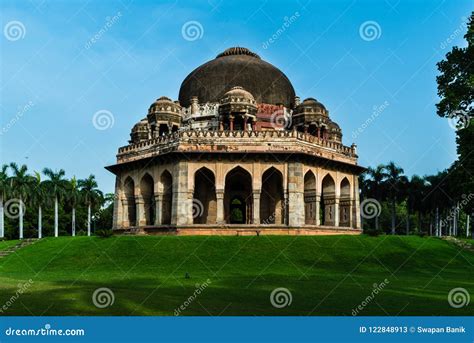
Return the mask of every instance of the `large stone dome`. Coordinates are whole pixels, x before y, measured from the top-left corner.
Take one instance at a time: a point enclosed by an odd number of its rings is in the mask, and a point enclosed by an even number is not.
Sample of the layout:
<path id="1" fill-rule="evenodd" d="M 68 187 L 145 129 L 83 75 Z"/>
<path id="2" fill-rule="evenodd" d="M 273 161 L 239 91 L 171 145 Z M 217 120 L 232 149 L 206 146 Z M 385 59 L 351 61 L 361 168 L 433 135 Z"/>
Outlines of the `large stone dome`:
<path id="1" fill-rule="evenodd" d="M 202 65 L 189 74 L 182 83 L 179 94 L 179 101 L 182 106 L 189 107 L 191 96 L 197 96 L 200 103 L 211 102 L 219 102 L 223 95 L 232 88 L 237 86 L 242 87 L 253 95 L 257 103 L 278 104 L 282 104 L 290 108 L 294 107 L 295 92 L 291 83 L 284 73 L 270 63 L 264 61 L 256 54 L 245 48 L 237 47 L 227 49 L 221 53 L 214 59 Z"/>

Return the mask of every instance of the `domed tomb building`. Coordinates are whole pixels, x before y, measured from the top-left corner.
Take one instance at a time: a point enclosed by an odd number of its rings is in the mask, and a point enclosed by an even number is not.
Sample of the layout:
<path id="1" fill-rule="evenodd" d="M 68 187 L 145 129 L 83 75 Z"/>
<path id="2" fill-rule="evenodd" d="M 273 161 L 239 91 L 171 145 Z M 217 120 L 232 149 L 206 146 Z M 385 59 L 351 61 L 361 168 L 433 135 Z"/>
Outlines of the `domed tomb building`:
<path id="1" fill-rule="evenodd" d="M 208 234 L 231 235 L 267 234 L 303 235 L 326 234 L 357 234 L 361 233 L 358 176 L 364 169 L 357 164 L 356 145 L 343 146 L 341 128 L 331 119 L 325 105 L 313 98 L 299 100 L 289 79 L 277 68 L 246 48 L 236 47 L 228 49 L 190 73 L 182 83 L 177 102 L 163 95 L 149 106 L 147 115 L 133 126 L 128 145 L 119 148 L 116 165 L 105 167 L 116 175 L 116 180 L 113 227 L 117 233 L 162 234 Z"/>

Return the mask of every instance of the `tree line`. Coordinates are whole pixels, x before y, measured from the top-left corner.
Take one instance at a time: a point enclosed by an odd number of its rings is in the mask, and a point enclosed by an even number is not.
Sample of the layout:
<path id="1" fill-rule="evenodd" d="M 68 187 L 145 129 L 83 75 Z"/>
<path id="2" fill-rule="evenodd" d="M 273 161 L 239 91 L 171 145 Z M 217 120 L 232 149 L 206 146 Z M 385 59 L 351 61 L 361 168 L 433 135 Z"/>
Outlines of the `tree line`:
<path id="1" fill-rule="evenodd" d="M 112 223 L 112 206 L 110 202 L 112 195 L 108 194 L 104 195 L 99 189 L 94 175 L 90 175 L 84 179 L 78 179 L 74 177 L 67 179 L 64 170 L 54 171 L 49 168 L 44 168 L 41 173 L 36 171 L 30 174 L 26 165 L 20 165 L 13 163 L 1 165 L 0 174 L 0 239 L 29 238 L 51 236 L 84 234 L 91 235 L 91 227 L 93 223 L 110 228 Z M 108 204 L 107 208 L 103 207 Z"/>
<path id="2" fill-rule="evenodd" d="M 474 193 L 470 193 L 462 185 L 462 180 L 458 179 L 452 168 L 436 174 L 423 176 L 415 175 L 411 177 L 405 176 L 403 168 L 392 162 L 374 167 L 370 167 L 360 176 L 361 202 L 361 214 L 364 230 L 368 232 L 399 234 L 414 234 L 438 236 L 468 236 L 469 232 L 470 221 L 473 210 L 474 198 Z"/>

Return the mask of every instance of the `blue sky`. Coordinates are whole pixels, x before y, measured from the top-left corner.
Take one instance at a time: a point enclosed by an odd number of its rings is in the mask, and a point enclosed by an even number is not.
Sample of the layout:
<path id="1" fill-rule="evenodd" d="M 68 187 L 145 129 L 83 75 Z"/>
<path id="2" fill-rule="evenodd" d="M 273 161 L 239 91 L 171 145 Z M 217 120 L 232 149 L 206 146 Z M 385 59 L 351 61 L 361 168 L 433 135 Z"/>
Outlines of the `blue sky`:
<path id="1" fill-rule="evenodd" d="M 79 179 L 95 173 L 102 190 L 113 192 L 114 177 L 102 167 L 114 163 L 118 146 L 126 145 L 132 125 L 145 116 L 149 105 L 162 94 L 177 99 L 180 84 L 187 74 L 228 47 L 245 46 L 282 70 L 289 78 L 301 98 L 314 97 L 326 105 L 332 118 L 342 127 L 345 145 L 357 143 L 361 165 L 370 166 L 393 160 L 402 166 L 408 175 L 435 173 L 448 167 L 456 159 L 455 133 L 446 120 L 435 115 L 437 63 L 453 45 L 464 45 L 464 18 L 474 9 L 471 1 L 228 1 L 43 1 L 4 1 L 0 5 L 1 36 L 0 127 L 0 159 L 3 164 L 12 161 L 26 164 L 33 170 L 65 168 L 68 178 L 75 174 Z M 98 130 L 93 122 L 94 114 L 102 110 L 110 112 L 114 122 Z M 183 26 L 192 24 L 198 26 L 198 37 L 182 35 Z"/>

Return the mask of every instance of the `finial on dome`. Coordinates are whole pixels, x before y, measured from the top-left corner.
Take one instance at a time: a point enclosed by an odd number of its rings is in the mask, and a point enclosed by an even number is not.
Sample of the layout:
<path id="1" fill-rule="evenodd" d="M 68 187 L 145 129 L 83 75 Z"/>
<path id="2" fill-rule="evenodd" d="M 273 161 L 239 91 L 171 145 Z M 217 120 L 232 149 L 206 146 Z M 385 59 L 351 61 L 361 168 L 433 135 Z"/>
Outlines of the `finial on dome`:
<path id="1" fill-rule="evenodd" d="M 229 48 L 224 51 L 216 56 L 216 58 L 233 55 L 246 55 L 254 57 L 260 59 L 260 57 L 259 55 L 244 47 L 233 47 Z"/>

